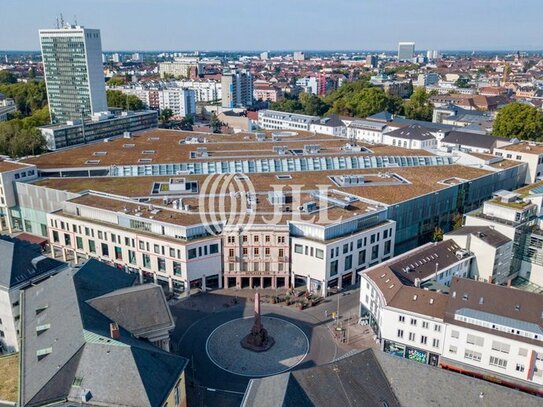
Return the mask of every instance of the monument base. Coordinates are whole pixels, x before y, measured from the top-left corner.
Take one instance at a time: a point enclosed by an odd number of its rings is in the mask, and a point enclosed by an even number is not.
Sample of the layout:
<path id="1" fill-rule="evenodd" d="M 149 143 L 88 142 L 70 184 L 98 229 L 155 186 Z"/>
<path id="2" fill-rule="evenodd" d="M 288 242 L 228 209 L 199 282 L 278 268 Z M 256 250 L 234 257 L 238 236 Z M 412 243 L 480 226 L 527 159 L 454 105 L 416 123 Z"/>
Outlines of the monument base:
<path id="1" fill-rule="evenodd" d="M 275 344 L 275 340 L 271 336 L 267 336 L 265 341 L 260 343 L 260 341 L 255 340 L 255 336 L 251 332 L 241 340 L 240 343 L 242 347 L 251 351 L 256 352 L 264 352 L 268 350 Z"/>

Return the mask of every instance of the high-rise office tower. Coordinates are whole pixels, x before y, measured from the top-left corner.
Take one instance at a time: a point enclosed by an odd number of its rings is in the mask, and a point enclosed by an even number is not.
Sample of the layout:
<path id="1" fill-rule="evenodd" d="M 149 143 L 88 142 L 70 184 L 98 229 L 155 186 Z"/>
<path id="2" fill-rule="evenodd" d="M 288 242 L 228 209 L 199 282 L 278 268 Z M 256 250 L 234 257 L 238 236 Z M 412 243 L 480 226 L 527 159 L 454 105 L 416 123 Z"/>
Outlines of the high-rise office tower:
<path id="1" fill-rule="evenodd" d="M 97 112 L 108 111 L 102 62 L 102 52 L 100 32 L 98 29 L 89 29 L 79 26 L 63 24 L 61 28 L 49 29 L 43 29 L 39 31 L 42 56 L 48 100 L 52 123 L 61 123 L 71 120 L 86 118 Z"/>
<path id="2" fill-rule="evenodd" d="M 240 108 L 252 106 L 253 102 L 253 79 L 251 73 L 245 70 L 231 70 L 233 71 L 223 73 L 221 81 L 222 93 L 222 106 L 226 108 Z"/>
<path id="3" fill-rule="evenodd" d="M 398 47 L 398 60 L 401 61 L 412 61 L 414 57 L 415 53 L 415 43 L 413 42 L 399 42 Z"/>

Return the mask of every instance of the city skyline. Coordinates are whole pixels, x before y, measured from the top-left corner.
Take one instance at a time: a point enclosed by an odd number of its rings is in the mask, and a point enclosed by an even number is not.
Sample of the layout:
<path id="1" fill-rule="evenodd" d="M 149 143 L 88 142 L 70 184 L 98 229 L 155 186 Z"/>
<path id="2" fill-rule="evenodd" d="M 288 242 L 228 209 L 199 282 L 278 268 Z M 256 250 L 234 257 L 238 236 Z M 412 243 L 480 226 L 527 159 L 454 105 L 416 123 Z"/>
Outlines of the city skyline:
<path id="1" fill-rule="evenodd" d="M 139 50 L 144 51 L 193 49 L 221 51 L 294 50 L 395 50 L 399 41 L 416 41 L 417 50 L 433 49 L 454 50 L 542 50 L 543 29 L 539 23 L 543 15 L 543 7 L 534 0 L 527 0 L 524 8 L 511 15 L 506 1 L 494 1 L 490 10 L 483 2 L 458 1 L 453 9 L 447 9 L 444 1 L 417 0 L 408 4 L 395 0 L 384 5 L 374 1 L 363 3 L 350 0 L 340 0 L 332 10 L 323 4 L 303 0 L 292 4 L 283 0 L 276 2 L 271 8 L 263 4 L 250 4 L 243 0 L 234 0 L 218 4 L 209 0 L 194 3 L 159 0 L 152 5 L 137 1 L 117 0 L 110 2 L 98 0 L 90 4 L 78 1 L 53 0 L 44 4 L 33 0 L 23 8 L 19 3 L 9 0 L 3 4 L 3 16 L 25 14 L 26 22 L 23 26 L 14 19 L 0 19 L 0 50 L 39 50 L 38 28 L 54 28 L 56 16 L 63 12 L 64 19 L 72 23 L 76 20 L 85 27 L 102 29 L 103 50 Z M 267 28 L 266 21 L 274 24 Z M 469 6 L 470 13 L 464 13 Z"/>

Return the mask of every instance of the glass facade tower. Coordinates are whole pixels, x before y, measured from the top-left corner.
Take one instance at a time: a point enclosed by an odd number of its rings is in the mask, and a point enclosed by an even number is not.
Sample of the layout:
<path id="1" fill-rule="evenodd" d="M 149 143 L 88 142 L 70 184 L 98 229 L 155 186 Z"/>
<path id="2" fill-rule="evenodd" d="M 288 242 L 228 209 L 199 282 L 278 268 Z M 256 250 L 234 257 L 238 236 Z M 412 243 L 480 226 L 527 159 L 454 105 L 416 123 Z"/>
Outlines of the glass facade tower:
<path id="1" fill-rule="evenodd" d="M 51 121 L 54 124 L 88 117 L 94 113 L 107 111 L 107 104 L 102 63 L 102 53 L 100 31 L 96 29 L 87 29 L 83 27 L 69 25 L 62 28 L 40 30 L 40 41 Z"/>

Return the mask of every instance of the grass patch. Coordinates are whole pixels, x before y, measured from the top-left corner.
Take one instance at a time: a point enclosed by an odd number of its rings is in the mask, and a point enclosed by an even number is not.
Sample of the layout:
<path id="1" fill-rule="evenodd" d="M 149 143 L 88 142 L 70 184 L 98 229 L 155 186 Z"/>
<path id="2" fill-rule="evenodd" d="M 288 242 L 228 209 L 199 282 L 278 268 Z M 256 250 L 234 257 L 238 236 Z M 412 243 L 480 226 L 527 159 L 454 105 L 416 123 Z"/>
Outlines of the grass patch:
<path id="1" fill-rule="evenodd" d="M 18 384 L 19 362 L 19 358 L 18 353 L 10 356 L 0 357 L 0 400 L 3 400 L 16 402 L 18 397 Z"/>

